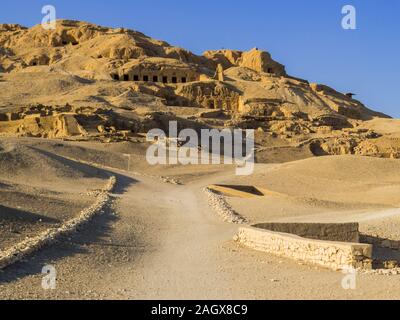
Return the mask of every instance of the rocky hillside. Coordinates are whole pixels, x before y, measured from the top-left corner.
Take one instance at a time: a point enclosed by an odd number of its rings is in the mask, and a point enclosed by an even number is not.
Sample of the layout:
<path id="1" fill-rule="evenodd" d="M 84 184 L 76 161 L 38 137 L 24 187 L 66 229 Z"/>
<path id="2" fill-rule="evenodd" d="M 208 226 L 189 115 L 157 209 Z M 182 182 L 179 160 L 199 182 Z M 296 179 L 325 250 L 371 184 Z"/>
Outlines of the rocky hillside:
<path id="1" fill-rule="evenodd" d="M 29 29 L 18 25 L 0 25 L 0 134 L 4 135 L 78 139 L 97 139 L 104 141 L 136 140 L 139 135 L 154 127 L 165 127 L 169 120 L 176 119 L 182 127 L 206 127 L 225 128 L 236 127 L 257 129 L 258 161 L 280 161 L 284 158 L 294 159 L 327 154 L 357 154 L 390 157 L 398 157 L 400 153 L 398 142 L 399 132 L 397 123 L 381 113 L 372 111 L 348 94 L 338 92 L 328 86 L 313 83 L 288 75 L 283 65 L 273 60 L 269 53 L 255 48 L 247 52 L 232 50 L 206 51 L 201 57 L 189 51 L 149 37 L 139 32 L 122 28 L 112 29 L 84 22 L 59 20 L 55 30 L 45 30 L 39 25 Z M 385 123 L 390 123 L 389 129 L 382 130 Z"/>

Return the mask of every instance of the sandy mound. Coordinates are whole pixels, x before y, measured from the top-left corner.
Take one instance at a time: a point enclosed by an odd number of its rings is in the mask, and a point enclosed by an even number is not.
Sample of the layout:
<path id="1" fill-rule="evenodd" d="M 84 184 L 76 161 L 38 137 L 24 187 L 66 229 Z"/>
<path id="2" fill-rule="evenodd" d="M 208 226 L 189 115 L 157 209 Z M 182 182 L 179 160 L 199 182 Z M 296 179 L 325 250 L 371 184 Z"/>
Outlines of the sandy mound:
<path id="1" fill-rule="evenodd" d="M 307 221 L 322 221 L 342 218 L 345 220 L 354 217 L 355 221 L 361 218 L 352 214 L 373 212 L 400 207 L 398 196 L 400 192 L 400 164 L 398 160 L 351 156 L 329 156 L 313 158 L 277 165 L 257 165 L 254 174 L 248 177 L 234 178 L 223 182 L 224 184 L 254 186 L 263 190 L 271 191 L 270 195 L 262 197 L 256 197 L 247 199 L 229 198 L 229 202 L 236 211 L 250 220 L 260 222 L 306 217 Z"/>
<path id="2" fill-rule="evenodd" d="M 0 178 L 12 181 L 18 180 L 23 181 L 29 178 L 29 181 L 34 181 L 53 182 L 59 180 L 71 180 L 96 177 L 105 179 L 106 175 L 102 174 L 98 169 L 88 166 L 75 163 L 56 155 L 39 150 L 31 147 L 9 142 L 0 142 Z"/>
<path id="3" fill-rule="evenodd" d="M 331 157 L 324 157 L 312 158 L 280 165 L 251 177 L 250 180 L 260 182 L 256 185 L 292 196 L 301 197 L 314 197 L 322 200 L 335 201 L 355 201 L 396 205 L 396 203 L 400 204 L 396 195 L 400 190 L 400 162 L 396 160 L 365 157 L 349 156 L 333 156 Z"/>
<path id="4" fill-rule="evenodd" d="M 92 191 L 102 187 L 106 182 L 109 176 L 107 173 L 91 166 L 72 161 L 58 155 L 16 142 L 0 141 L 0 232 L 2 236 L 0 240 L 0 249 L 5 248 L 28 237 L 34 236 L 48 228 L 58 226 L 64 221 L 69 220 L 94 201 L 94 195 Z"/>

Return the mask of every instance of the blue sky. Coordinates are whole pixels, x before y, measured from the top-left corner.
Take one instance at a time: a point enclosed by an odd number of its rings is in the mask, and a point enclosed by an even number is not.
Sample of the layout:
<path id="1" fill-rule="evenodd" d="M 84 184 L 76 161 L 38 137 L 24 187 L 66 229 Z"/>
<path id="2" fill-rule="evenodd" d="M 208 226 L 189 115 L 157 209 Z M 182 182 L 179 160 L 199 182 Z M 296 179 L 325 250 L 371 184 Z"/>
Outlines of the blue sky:
<path id="1" fill-rule="evenodd" d="M 70 1 L 3 0 L 0 15 L 0 23 L 17 23 L 29 26 L 39 23 L 42 18 L 41 11 L 42 5 L 51 4 L 57 8 L 57 18 L 66 18 L 87 21 L 107 26 L 132 28 L 148 35 L 188 49 L 200 55 L 204 50 L 225 48 L 247 50 L 256 47 L 269 51 L 276 60 L 286 65 L 287 71 L 292 75 L 312 81 L 329 85 L 340 91 L 358 93 L 357 98 L 370 107 L 400 119 L 400 83 L 398 79 L 400 68 L 400 0 L 248 0 L 244 1 L 230 0 L 138 0 L 124 1 L 120 0 L 106 1 L 98 0 Z M 345 30 L 341 28 L 342 6 L 352 4 L 357 10 L 357 30 Z"/>

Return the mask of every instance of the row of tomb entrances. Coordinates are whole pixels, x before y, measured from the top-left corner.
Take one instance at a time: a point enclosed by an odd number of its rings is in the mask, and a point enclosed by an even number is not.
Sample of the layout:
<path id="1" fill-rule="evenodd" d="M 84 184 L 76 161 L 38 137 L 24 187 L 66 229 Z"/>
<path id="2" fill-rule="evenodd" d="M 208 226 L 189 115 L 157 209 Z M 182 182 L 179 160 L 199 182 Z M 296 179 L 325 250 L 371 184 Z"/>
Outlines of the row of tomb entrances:
<path id="1" fill-rule="evenodd" d="M 154 76 L 142 75 L 144 76 L 135 75 L 131 76 L 127 74 L 125 74 L 121 76 L 117 74 L 113 74 L 111 75 L 113 79 L 113 80 L 120 81 L 133 81 L 140 82 L 138 81 L 148 82 L 152 82 L 173 83 L 186 83 L 189 81 L 195 81 L 195 79 L 189 79 L 186 77 L 182 77 L 174 76 L 170 77 L 166 76 Z"/>

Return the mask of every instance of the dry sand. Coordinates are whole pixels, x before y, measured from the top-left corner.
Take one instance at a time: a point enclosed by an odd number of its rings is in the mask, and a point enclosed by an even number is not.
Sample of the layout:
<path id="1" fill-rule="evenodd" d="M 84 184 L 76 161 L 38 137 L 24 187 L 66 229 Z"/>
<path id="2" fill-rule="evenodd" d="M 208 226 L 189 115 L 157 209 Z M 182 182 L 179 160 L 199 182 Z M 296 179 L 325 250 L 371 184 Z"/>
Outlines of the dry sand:
<path id="1" fill-rule="evenodd" d="M 131 172 L 119 169 L 106 169 L 114 172 L 118 179 L 114 203 L 109 211 L 97 217 L 83 230 L 73 236 L 61 239 L 58 243 L 39 252 L 28 259 L 7 268 L 0 273 L 0 298 L 5 299 L 35 298 L 58 299 L 254 299 L 346 299 L 399 298 L 397 276 L 357 275 L 357 290 L 344 290 L 341 286 L 342 274 L 243 248 L 231 240 L 237 229 L 237 225 L 225 223 L 209 208 L 203 188 L 211 184 L 237 183 L 233 168 L 223 166 L 217 171 L 212 167 L 207 175 L 204 168 L 200 173 L 197 167 L 173 168 L 164 169 L 164 174 L 169 176 L 190 177 L 183 186 L 160 181 L 157 168 L 134 167 Z M 397 205 L 392 193 L 383 193 L 384 187 L 395 190 L 399 185 L 398 160 L 362 158 L 326 157 L 279 165 L 258 165 L 256 175 L 240 180 L 242 185 L 253 184 L 279 192 L 283 196 L 243 199 L 227 198 L 234 208 L 254 221 L 289 220 L 293 218 L 297 221 L 312 214 L 313 221 L 327 217 L 366 222 L 369 227 L 389 233 L 396 230 L 394 226 L 398 221 L 398 213 L 387 216 L 384 211 Z M 57 272 L 57 289 L 52 291 L 41 289 L 41 268 L 48 264 L 55 265 Z M 99 155 L 95 145 L 84 148 L 83 144 L 68 143 L 72 155 L 79 158 L 76 148 L 81 148 L 83 158 Z M 78 178 L 82 164 L 67 162 L 76 181 L 84 181 L 92 177 Z M 47 150 L 55 148 L 52 142 L 34 139 L 30 144 Z M 373 198 L 357 199 L 361 186 L 364 192 L 378 191 L 379 201 Z M 308 193 L 290 183 L 301 177 L 312 192 Z M 368 172 L 361 181 L 358 173 L 368 168 Z M 68 177 L 56 174 L 56 178 L 68 181 Z M 335 183 L 345 186 L 343 190 L 336 190 Z M 320 181 L 312 176 L 323 174 Z M 103 150 L 104 154 L 116 152 L 112 150 Z M 59 164 L 68 161 L 58 157 Z M 304 198 L 315 199 L 308 203 Z M 62 152 L 69 153 L 67 146 Z M 116 167 L 120 161 L 116 157 Z M 331 207 L 325 205 L 330 200 Z"/>
<path id="2" fill-rule="evenodd" d="M 1 201 L 0 220 L 1 235 L 0 242 L 0 249 L 4 249 L 11 245 L 28 237 L 34 236 L 48 228 L 58 226 L 89 205 L 94 199 L 89 191 L 102 186 L 107 176 L 95 168 L 71 162 L 55 155 L 46 153 L 40 150 L 17 143 L 1 140 L 0 145 L 0 197 Z"/>

